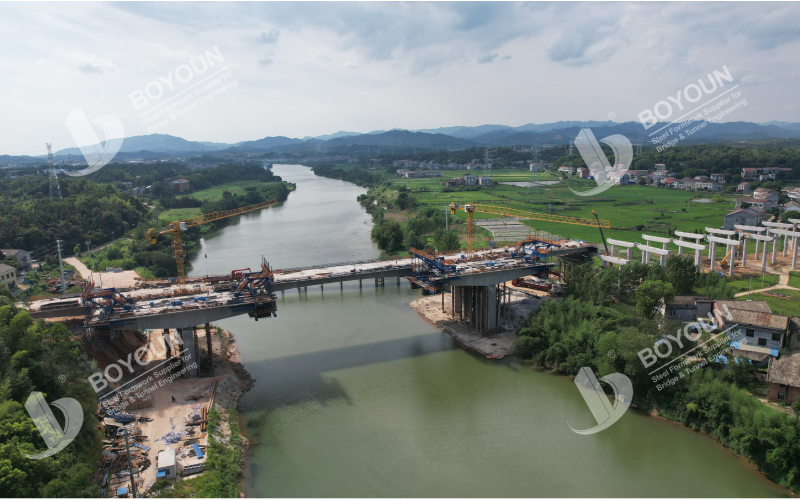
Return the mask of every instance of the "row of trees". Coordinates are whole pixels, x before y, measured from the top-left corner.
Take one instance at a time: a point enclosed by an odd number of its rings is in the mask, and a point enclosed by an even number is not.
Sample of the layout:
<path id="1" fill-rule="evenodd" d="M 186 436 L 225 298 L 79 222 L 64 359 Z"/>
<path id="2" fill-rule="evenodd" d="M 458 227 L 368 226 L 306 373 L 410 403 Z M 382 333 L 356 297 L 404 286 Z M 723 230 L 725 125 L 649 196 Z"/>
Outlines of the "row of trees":
<path id="1" fill-rule="evenodd" d="M 442 252 L 456 250 L 460 247 L 458 232 L 445 230 L 445 217 L 443 211 L 432 208 L 426 208 L 417 213 L 414 218 L 403 224 L 385 217 L 383 209 L 373 212 L 373 220 L 374 224 L 371 235 L 381 249 L 389 253 L 393 253 L 407 247 L 424 248 L 432 246 L 438 251 Z M 432 240 L 432 245 L 427 242 L 430 236 Z"/>

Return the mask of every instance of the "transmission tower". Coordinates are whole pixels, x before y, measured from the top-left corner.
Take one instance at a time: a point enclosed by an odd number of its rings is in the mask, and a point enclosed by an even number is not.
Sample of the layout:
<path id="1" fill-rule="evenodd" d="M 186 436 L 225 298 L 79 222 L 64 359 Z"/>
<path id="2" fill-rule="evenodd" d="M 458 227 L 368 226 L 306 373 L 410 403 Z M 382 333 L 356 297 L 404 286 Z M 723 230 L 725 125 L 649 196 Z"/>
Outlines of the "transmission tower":
<path id="1" fill-rule="evenodd" d="M 635 154 L 636 156 L 640 155 L 642 151 L 641 148 L 641 139 L 639 139 L 639 140 L 637 143 L 637 148 Z"/>
<path id="2" fill-rule="evenodd" d="M 52 200 L 56 195 L 59 199 L 63 199 L 62 198 L 59 181 L 57 177 L 52 151 L 51 144 L 46 142 L 47 148 L 49 165 L 50 169 L 49 174 L 50 177 L 49 182 L 49 195 Z"/>

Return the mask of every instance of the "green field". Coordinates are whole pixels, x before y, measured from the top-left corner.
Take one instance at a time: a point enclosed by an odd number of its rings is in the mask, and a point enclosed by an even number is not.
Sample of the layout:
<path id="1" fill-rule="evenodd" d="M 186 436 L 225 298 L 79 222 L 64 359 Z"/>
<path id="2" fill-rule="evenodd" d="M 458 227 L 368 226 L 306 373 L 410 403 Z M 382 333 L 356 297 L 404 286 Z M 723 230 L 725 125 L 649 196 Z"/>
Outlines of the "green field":
<path id="1" fill-rule="evenodd" d="M 233 194 L 242 195 L 246 193 L 246 188 L 264 186 L 265 182 L 255 181 L 237 181 L 194 192 L 189 195 L 192 197 L 202 201 L 217 200 L 222 198 L 224 191 L 228 191 Z"/>
<path id="2" fill-rule="evenodd" d="M 159 220 L 163 222 L 163 219 L 167 219 L 166 220 L 165 224 L 170 221 L 181 220 L 196 216 L 201 215 L 201 210 L 198 206 L 198 208 L 179 208 L 166 210 L 162 212 L 159 216 Z"/>
<path id="3" fill-rule="evenodd" d="M 767 274 L 763 276 L 763 281 L 761 275 L 752 277 L 752 290 L 756 290 L 772 286 L 779 284 L 780 275 L 775 274 Z M 751 280 L 749 277 L 744 279 L 734 276 L 732 280 L 729 278 L 728 284 L 735 289 L 735 293 L 746 292 L 751 289 Z"/>
<path id="4" fill-rule="evenodd" d="M 789 278 L 788 285 L 796 288 L 800 288 L 800 273 L 796 272 L 790 272 L 789 274 Z"/>
<path id="5" fill-rule="evenodd" d="M 773 296 L 760 293 L 751 294 L 750 300 L 765 300 L 768 304 L 773 313 L 778 314 L 792 316 L 796 316 L 800 315 L 800 291 L 784 289 L 779 289 L 774 292 L 791 298 L 786 298 Z"/>

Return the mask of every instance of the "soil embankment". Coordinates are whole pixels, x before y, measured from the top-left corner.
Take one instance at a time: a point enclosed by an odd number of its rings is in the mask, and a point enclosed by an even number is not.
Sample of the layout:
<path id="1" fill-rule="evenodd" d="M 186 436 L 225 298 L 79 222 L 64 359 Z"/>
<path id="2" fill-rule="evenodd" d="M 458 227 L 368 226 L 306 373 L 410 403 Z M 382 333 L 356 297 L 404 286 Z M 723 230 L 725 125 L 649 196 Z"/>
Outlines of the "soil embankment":
<path id="1" fill-rule="evenodd" d="M 425 296 L 411 302 L 410 307 L 416 311 L 422 318 L 450 335 L 464 347 L 487 357 L 499 358 L 513 354 L 513 342 L 517 337 L 515 332 L 525 318 L 539 307 L 546 294 L 532 293 L 511 287 L 510 282 L 506 284 L 511 288 L 511 298 L 508 311 L 501 311 L 498 331 L 485 335 L 475 330 L 453 317 L 449 295 L 445 297 L 443 311 L 442 302 L 442 297 L 438 295 Z"/>

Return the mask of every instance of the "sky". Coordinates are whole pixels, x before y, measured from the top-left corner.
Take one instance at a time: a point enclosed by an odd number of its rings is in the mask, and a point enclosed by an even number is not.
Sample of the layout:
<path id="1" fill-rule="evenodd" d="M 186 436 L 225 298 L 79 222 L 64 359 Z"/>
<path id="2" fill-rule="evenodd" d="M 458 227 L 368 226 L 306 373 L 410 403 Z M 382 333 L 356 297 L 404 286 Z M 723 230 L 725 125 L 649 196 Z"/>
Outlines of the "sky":
<path id="1" fill-rule="evenodd" d="M 122 125 L 125 137 L 159 132 L 190 140 L 234 143 L 271 136 L 306 137 L 345 131 L 434 128 L 460 125 L 548 123 L 563 120 L 636 121 L 637 115 L 712 73 L 727 68 L 746 103 L 722 121 L 800 121 L 797 92 L 800 52 L 800 3 L 702 3 L 568 2 L 368 3 L 313 2 L 41 3 L 0 3 L 0 78 L 5 119 L 0 124 L 0 154 L 44 154 L 46 141 L 56 150 L 77 146 L 82 139 L 65 123 L 73 110 L 81 110 L 101 140 L 110 121 Z"/>

